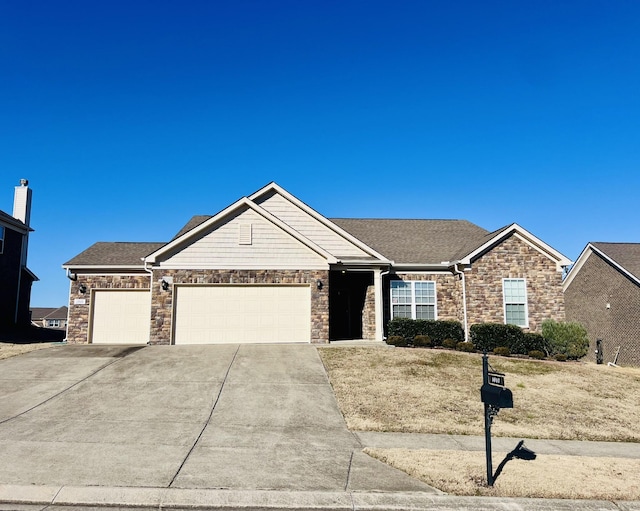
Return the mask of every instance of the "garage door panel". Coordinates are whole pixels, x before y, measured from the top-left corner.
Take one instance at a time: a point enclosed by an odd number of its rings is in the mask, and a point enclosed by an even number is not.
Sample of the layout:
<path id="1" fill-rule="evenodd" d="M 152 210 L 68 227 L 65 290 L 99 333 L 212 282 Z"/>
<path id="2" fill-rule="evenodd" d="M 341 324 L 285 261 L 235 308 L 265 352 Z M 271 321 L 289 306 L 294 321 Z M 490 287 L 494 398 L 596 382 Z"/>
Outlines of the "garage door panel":
<path id="1" fill-rule="evenodd" d="M 217 285 L 215 286 L 177 286 L 175 298 L 175 328 L 174 339 L 176 344 L 245 343 L 310 342 L 310 286 L 271 285 L 271 286 Z"/>
<path id="2" fill-rule="evenodd" d="M 92 329 L 91 342 L 97 344 L 103 343 L 108 344 L 145 344 L 149 341 L 150 325 L 150 294 L 148 290 L 95 290 L 93 296 L 92 321 Z"/>

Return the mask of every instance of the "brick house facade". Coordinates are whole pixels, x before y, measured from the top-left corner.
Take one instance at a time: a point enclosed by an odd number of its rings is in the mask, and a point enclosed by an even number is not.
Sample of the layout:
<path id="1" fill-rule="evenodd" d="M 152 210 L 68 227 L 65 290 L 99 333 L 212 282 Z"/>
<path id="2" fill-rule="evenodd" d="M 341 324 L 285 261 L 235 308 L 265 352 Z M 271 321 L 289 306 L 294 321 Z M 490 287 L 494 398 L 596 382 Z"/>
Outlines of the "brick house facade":
<path id="1" fill-rule="evenodd" d="M 567 320 L 581 323 L 587 330 L 590 342 L 590 348 L 586 359 L 596 361 L 597 340 L 601 339 L 601 350 L 604 363 L 614 362 L 618 352 L 617 364 L 640 366 L 640 244 L 630 243 L 590 243 L 583 251 L 566 278 L 564 285 L 564 296 Z"/>
<path id="2" fill-rule="evenodd" d="M 564 305 L 561 284 L 562 270 L 570 261 L 515 223 L 492 233 L 466 221 L 420 220 L 326 219 L 274 183 L 212 215 L 193 217 L 169 243 L 97 243 L 63 265 L 71 277 L 68 341 L 75 343 L 100 342 L 124 342 L 160 344 L 231 342 L 235 333 L 246 342 L 301 342 L 324 343 L 334 340 L 353 339 L 384 340 L 387 322 L 397 314 L 461 321 L 467 333 L 471 324 L 484 321 L 507 322 L 506 306 L 519 307 L 520 327 L 536 331 L 546 317 L 564 321 Z M 503 287 L 504 278 L 514 280 L 525 297 L 514 305 L 506 302 Z"/>

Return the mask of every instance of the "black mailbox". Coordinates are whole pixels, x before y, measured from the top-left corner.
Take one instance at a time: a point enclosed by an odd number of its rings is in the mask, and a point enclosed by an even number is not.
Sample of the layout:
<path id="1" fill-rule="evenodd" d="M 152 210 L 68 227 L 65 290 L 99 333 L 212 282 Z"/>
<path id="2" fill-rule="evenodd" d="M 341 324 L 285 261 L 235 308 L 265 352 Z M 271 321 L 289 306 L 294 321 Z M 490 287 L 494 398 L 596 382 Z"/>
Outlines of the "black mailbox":
<path id="1" fill-rule="evenodd" d="M 513 397 L 510 389 L 486 383 L 481 386 L 481 398 L 482 402 L 499 408 L 513 408 Z"/>

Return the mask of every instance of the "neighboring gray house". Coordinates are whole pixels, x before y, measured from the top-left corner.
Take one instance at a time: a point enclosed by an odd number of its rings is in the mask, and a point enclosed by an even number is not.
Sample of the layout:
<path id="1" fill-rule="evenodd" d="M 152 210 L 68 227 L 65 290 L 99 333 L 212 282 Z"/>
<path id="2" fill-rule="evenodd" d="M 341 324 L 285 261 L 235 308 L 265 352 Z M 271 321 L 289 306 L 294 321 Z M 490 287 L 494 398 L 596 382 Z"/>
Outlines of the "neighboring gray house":
<path id="1" fill-rule="evenodd" d="M 0 331 L 29 326 L 30 322 L 29 312 L 32 282 L 39 280 L 27 267 L 28 240 L 30 231 L 31 198 L 32 193 L 27 180 L 23 179 L 15 189 L 12 216 L 0 210 Z"/>
<path id="2" fill-rule="evenodd" d="M 317 212 L 273 182 L 248 197 L 244 197 L 213 216 L 194 216 L 171 241 L 155 243 L 98 242 L 62 265 L 71 281 L 67 338 L 70 343 L 122 343 L 181 344 L 239 342 L 324 342 L 345 339 L 383 340 L 387 322 L 392 317 L 459 320 L 467 330 L 474 323 L 491 321 L 513 323 L 531 331 L 538 331 L 544 319 L 565 320 L 562 286 L 563 270 L 571 261 L 515 223 L 493 232 L 463 220 L 328 219 Z"/>
<path id="3" fill-rule="evenodd" d="M 567 320 L 582 323 L 587 330 L 590 341 L 589 359 L 595 360 L 596 340 L 601 339 L 604 363 L 613 362 L 619 348 L 618 364 L 640 366 L 640 243 L 618 243 L 592 242 L 586 246 L 569 272 L 563 284 Z"/>
<path id="4" fill-rule="evenodd" d="M 56 308 L 31 308 L 31 324 L 38 327 L 65 330 L 67 325 L 68 309 L 67 305 Z"/>

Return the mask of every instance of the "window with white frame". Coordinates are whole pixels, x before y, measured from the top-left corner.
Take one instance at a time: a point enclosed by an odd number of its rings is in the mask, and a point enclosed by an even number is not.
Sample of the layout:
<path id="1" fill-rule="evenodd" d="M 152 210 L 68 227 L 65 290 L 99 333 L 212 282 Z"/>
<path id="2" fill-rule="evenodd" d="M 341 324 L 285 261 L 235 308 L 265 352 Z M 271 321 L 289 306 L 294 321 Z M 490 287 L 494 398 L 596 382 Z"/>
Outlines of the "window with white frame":
<path id="1" fill-rule="evenodd" d="M 391 312 L 392 318 L 431 319 L 436 319 L 436 297 L 435 282 L 431 281 L 409 281 L 391 280 Z"/>
<path id="2" fill-rule="evenodd" d="M 47 320 L 47 326 L 50 327 L 59 328 L 60 326 L 60 320 L 58 319 L 51 319 Z"/>
<path id="3" fill-rule="evenodd" d="M 514 279 L 503 279 L 503 293 L 505 317 L 505 323 L 524 327 L 528 327 L 528 313 L 526 287 L 525 279 L 518 278 Z"/>

